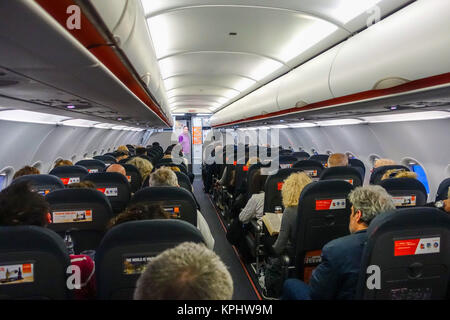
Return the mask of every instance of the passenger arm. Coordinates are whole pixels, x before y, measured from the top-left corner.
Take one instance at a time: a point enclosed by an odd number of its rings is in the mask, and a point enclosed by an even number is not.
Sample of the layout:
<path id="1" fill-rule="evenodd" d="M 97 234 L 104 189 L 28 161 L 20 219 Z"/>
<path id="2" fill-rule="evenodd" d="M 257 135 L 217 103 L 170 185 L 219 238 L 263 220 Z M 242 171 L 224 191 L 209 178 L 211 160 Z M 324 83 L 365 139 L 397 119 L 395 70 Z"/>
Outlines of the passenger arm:
<path id="1" fill-rule="evenodd" d="M 213 250 L 214 247 L 215 241 L 211 233 L 209 226 L 206 221 L 202 215 L 200 211 L 197 210 L 197 227 L 200 231 L 204 239 L 206 244 L 209 249 Z"/>
<path id="2" fill-rule="evenodd" d="M 311 298 L 314 300 L 330 300 L 335 298 L 337 289 L 339 284 L 339 280 L 338 273 L 335 266 L 333 264 L 333 257 L 330 256 L 329 251 L 325 245 L 322 252 L 322 261 L 319 265 L 313 272 L 309 284 L 311 289 L 310 292 Z"/>

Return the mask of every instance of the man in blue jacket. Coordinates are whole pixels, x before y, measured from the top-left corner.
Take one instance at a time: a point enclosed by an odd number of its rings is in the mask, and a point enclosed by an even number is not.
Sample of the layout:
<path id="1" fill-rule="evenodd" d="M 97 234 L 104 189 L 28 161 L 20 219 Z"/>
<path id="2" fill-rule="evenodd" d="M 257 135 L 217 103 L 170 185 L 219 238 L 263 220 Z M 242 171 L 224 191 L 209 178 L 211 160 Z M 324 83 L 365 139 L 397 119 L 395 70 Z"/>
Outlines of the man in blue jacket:
<path id="1" fill-rule="evenodd" d="M 336 239 L 326 244 L 322 250 L 322 261 L 312 274 L 309 285 L 298 279 L 289 279 L 285 281 L 283 289 L 283 300 L 344 300 L 353 299 L 355 292 L 360 270 L 360 265 L 363 251 L 367 237 L 366 230 L 372 219 L 378 214 L 395 209 L 392 197 L 387 193 L 385 189 L 377 185 L 372 185 L 355 188 L 349 195 L 349 200 L 352 204 L 349 226 L 350 235 Z"/>

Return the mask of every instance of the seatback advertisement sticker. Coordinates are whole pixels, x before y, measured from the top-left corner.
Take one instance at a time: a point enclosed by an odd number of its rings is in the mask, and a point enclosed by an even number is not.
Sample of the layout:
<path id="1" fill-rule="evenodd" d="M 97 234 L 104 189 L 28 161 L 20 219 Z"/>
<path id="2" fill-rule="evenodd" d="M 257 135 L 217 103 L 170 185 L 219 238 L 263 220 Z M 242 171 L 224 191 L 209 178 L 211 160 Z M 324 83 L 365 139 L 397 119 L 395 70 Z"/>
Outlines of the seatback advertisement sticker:
<path id="1" fill-rule="evenodd" d="M 394 241 L 394 256 L 416 255 L 423 254 L 440 253 L 440 237 L 432 237 L 430 238 L 423 238 L 400 240 Z"/>
<path id="2" fill-rule="evenodd" d="M 61 178 L 62 181 L 64 185 L 68 185 L 74 183 L 79 183 L 80 181 L 80 177 L 71 177 L 69 178 Z"/>
<path id="3" fill-rule="evenodd" d="M 277 190 L 280 191 L 281 191 L 283 186 L 284 182 L 278 182 L 277 185 Z"/>
<path id="4" fill-rule="evenodd" d="M 313 177 L 317 177 L 317 170 L 303 170 L 308 176 Z"/>
<path id="5" fill-rule="evenodd" d="M 346 199 L 322 199 L 320 200 L 316 200 L 315 210 L 317 211 L 324 210 L 328 210 L 345 209 L 346 207 Z"/>
<path id="6" fill-rule="evenodd" d="M 176 206 L 172 207 L 164 207 L 164 211 L 170 214 L 170 218 L 175 219 L 179 219 L 181 217 L 180 212 L 180 207 Z"/>
<path id="7" fill-rule="evenodd" d="M 89 173 L 98 173 L 98 169 L 88 169 Z"/>
<path id="8" fill-rule="evenodd" d="M 74 223 L 91 222 L 93 217 L 91 208 L 90 210 L 63 211 L 54 211 L 53 214 L 53 219 L 52 219 L 54 224 L 61 223 Z"/>
<path id="9" fill-rule="evenodd" d="M 304 262 L 304 273 L 303 271 L 304 276 L 303 278 L 304 282 L 309 283 L 312 273 L 317 266 L 321 263 L 321 250 L 312 250 L 314 251 L 309 251 L 305 253 Z"/>
<path id="10" fill-rule="evenodd" d="M 118 188 L 116 187 L 112 187 L 114 188 L 97 188 L 97 190 L 103 193 L 107 196 L 110 197 L 114 196 L 118 196 Z"/>
<path id="11" fill-rule="evenodd" d="M 396 207 L 403 206 L 416 206 L 416 196 L 414 195 L 410 195 L 412 196 L 394 196 L 392 197 L 395 205 Z"/>
<path id="12" fill-rule="evenodd" d="M 34 282 L 34 267 L 33 263 L 23 263 L 25 264 L 5 265 L 0 265 L 0 285 L 12 285 L 16 284 Z"/>
<path id="13" fill-rule="evenodd" d="M 125 176 L 127 177 L 128 182 L 131 182 L 131 176 L 127 176 L 129 175 Z"/>
<path id="14" fill-rule="evenodd" d="M 353 179 L 345 179 L 343 180 L 353 185 Z"/>
<path id="15" fill-rule="evenodd" d="M 127 275 L 140 274 L 144 271 L 147 265 L 151 260 L 155 258 L 156 257 L 148 256 L 142 256 L 138 257 L 125 257 L 123 261 L 123 273 Z"/>
<path id="16" fill-rule="evenodd" d="M 291 168 L 293 164 L 280 164 L 280 168 L 283 169 L 287 168 Z"/>

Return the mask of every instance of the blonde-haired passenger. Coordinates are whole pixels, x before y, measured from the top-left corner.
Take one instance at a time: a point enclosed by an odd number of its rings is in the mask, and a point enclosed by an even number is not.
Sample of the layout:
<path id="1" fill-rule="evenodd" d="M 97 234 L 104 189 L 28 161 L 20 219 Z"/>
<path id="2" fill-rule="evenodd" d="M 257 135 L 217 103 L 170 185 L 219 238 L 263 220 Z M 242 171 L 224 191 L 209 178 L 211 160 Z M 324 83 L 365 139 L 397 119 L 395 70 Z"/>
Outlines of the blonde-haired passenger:
<path id="1" fill-rule="evenodd" d="M 397 165 L 397 164 L 394 160 L 385 158 L 379 158 L 381 159 L 377 159 L 374 163 L 374 168 L 376 168 L 384 166 L 393 165 Z"/>
<path id="2" fill-rule="evenodd" d="M 128 154 L 129 154 L 129 149 L 124 145 L 122 145 L 118 147 L 116 151 L 120 151 L 125 153 Z"/>
<path id="3" fill-rule="evenodd" d="M 417 174 L 414 172 L 408 171 L 404 169 L 393 169 L 386 171 L 382 177 L 381 180 L 383 180 L 391 178 L 410 178 L 417 179 Z"/>
<path id="4" fill-rule="evenodd" d="M 274 253 L 277 255 L 284 253 L 290 243 L 295 241 L 295 233 L 298 203 L 300 195 L 305 186 L 312 182 L 311 178 L 305 172 L 297 172 L 291 174 L 284 182 L 281 192 L 282 196 L 282 202 L 285 209 L 284 210 L 282 218 L 280 232 L 276 241 L 272 248 Z"/>
<path id="5" fill-rule="evenodd" d="M 134 165 L 138 170 L 142 178 L 142 181 L 146 181 L 153 169 L 153 166 L 151 162 L 147 160 L 140 157 L 135 157 L 125 163 L 129 164 Z"/>

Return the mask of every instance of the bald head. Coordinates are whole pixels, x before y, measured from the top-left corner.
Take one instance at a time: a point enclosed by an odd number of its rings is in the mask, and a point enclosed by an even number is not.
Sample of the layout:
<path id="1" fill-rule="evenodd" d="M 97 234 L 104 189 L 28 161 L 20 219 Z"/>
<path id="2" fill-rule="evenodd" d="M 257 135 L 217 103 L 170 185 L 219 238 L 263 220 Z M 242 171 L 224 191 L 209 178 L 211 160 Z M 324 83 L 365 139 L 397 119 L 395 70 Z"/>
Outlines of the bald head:
<path id="1" fill-rule="evenodd" d="M 124 167 L 122 165 L 118 164 L 112 164 L 107 168 L 106 172 L 116 172 L 120 173 L 125 176 L 126 176 L 126 171 Z"/>
<path id="2" fill-rule="evenodd" d="M 382 167 L 383 166 L 394 165 L 398 164 L 393 160 L 392 159 L 380 158 L 382 159 L 377 159 L 374 164 L 374 168 Z"/>
<path id="3" fill-rule="evenodd" d="M 331 154 L 328 159 L 328 167 L 348 166 L 348 159 L 347 155 L 340 153 L 333 153 L 335 154 Z"/>

